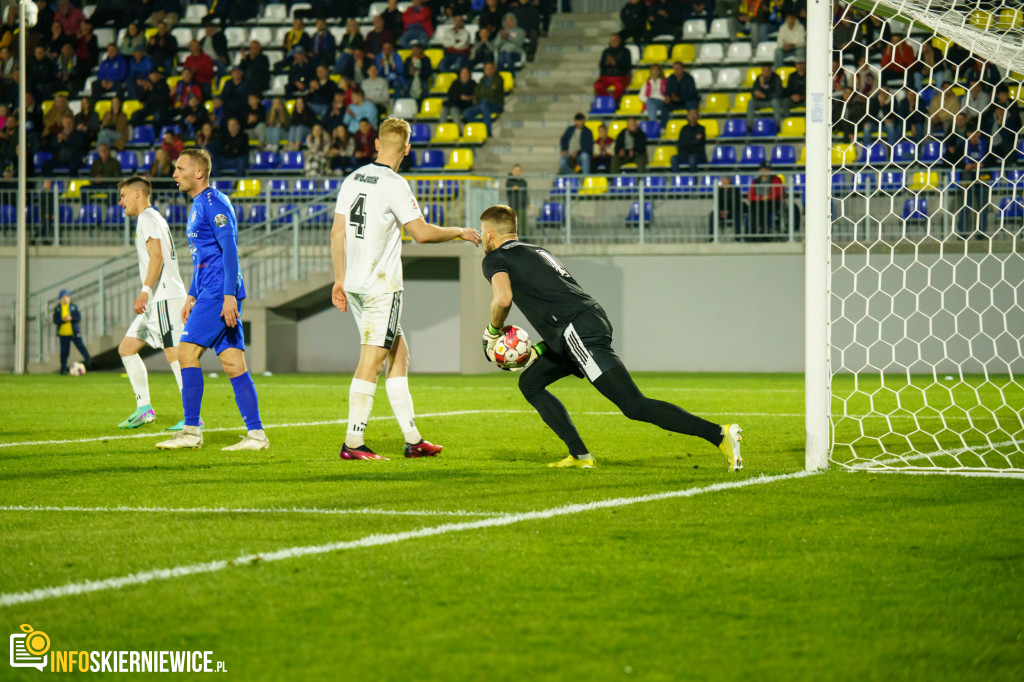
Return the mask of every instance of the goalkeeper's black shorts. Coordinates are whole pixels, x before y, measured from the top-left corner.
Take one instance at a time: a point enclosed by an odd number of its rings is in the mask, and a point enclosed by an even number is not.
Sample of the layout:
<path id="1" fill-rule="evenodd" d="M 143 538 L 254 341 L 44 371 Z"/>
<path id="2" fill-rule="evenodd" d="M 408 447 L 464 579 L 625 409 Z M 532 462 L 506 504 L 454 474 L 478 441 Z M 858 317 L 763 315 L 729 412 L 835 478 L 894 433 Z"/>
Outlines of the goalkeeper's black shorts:
<path id="1" fill-rule="evenodd" d="M 613 327 L 601 305 L 594 305 L 580 314 L 563 330 L 558 351 L 548 350 L 543 356 L 554 355 L 568 372 L 578 377 L 594 382 L 604 373 L 623 364 L 616 354 L 612 346 Z"/>

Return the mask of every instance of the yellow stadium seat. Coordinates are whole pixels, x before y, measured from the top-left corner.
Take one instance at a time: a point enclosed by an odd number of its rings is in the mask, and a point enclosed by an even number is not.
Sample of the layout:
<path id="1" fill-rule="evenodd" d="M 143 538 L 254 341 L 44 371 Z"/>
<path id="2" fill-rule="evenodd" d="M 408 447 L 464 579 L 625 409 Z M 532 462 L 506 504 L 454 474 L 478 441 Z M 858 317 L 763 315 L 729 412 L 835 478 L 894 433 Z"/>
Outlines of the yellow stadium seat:
<path id="1" fill-rule="evenodd" d="M 704 127 L 705 133 L 707 139 L 713 139 L 719 137 L 720 131 L 718 121 L 714 119 L 699 119 L 698 123 Z"/>
<path id="2" fill-rule="evenodd" d="M 999 15 L 995 27 L 998 30 L 1012 30 L 1020 28 L 1024 23 L 1024 10 L 1018 9 L 1003 9 Z"/>
<path id="3" fill-rule="evenodd" d="M 430 142 L 433 144 L 453 144 L 457 142 L 460 136 L 459 125 L 452 123 L 443 123 L 436 126 Z"/>
<path id="4" fill-rule="evenodd" d="M 654 149 L 653 157 L 647 168 L 652 169 L 660 169 L 671 168 L 671 162 L 672 158 L 676 153 L 676 148 L 672 146 L 659 146 Z"/>
<path id="5" fill-rule="evenodd" d="M 643 104 L 638 96 L 630 95 L 624 95 L 621 100 L 616 114 L 618 116 L 637 116 L 643 113 Z"/>
<path id="6" fill-rule="evenodd" d="M 603 124 L 601 120 L 589 120 L 585 122 L 585 126 L 590 130 L 596 140 L 598 135 L 598 131 L 599 127 Z"/>
<path id="7" fill-rule="evenodd" d="M 806 155 L 807 149 L 806 145 L 801 148 L 801 151 L 799 157 L 799 165 L 806 165 Z"/>
<path id="8" fill-rule="evenodd" d="M 783 120 L 782 129 L 779 134 L 780 137 L 804 137 L 806 134 L 806 123 L 804 117 L 789 117 Z"/>
<path id="9" fill-rule="evenodd" d="M 166 81 L 167 85 L 173 96 L 174 91 L 176 86 L 181 79 L 181 76 L 173 75 L 175 76 L 167 76 Z"/>
<path id="10" fill-rule="evenodd" d="M 500 71 L 499 74 L 503 81 L 503 88 L 505 93 L 508 93 L 512 91 L 514 87 L 514 77 L 512 73 L 507 71 Z"/>
<path id="11" fill-rule="evenodd" d="M 662 139 L 667 140 L 678 140 L 682 128 L 689 122 L 684 119 L 671 119 L 662 132 Z"/>
<path id="12" fill-rule="evenodd" d="M 691 44 L 677 44 L 673 47 L 670 62 L 681 62 L 685 64 L 689 64 L 694 62 L 696 57 L 696 52 L 694 46 Z"/>
<path id="13" fill-rule="evenodd" d="M 784 88 L 788 86 L 788 82 L 790 75 L 796 71 L 795 67 L 789 66 L 783 66 L 776 71 L 776 73 L 779 77 Z"/>
<path id="14" fill-rule="evenodd" d="M 94 104 L 94 110 L 98 117 L 102 119 L 105 114 L 110 111 L 112 105 L 111 100 L 105 99 L 99 99 Z"/>
<path id="15" fill-rule="evenodd" d="M 963 97 L 967 91 L 965 87 L 959 86 L 954 86 L 952 89 L 953 94 L 957 95 L 959 97 Z"/>
<path id="16" fill-rule="evenodd" d="M 484 144 L 488 138 L 486 125 L 482 123 L 469 123 L 465 125 L 462 136 L 458 142 L 462 144 Z"/>
<path id="17" fill-rule="evenodd" d="M 232 79 L 230 75 L 225 75 L 215 82 L 212 94 L 216 96 L 220 95 L 226 82 Z"/>
<path id="18" fill-rule="evenodd" d="M 626 121 L 612 121 L 608 123 L 608 134 L 611 139 L 615 140 L 620 133 L 627 128 Z"/>
<path id="19" fill-rule="evenodd" d="M 913 191 L 938 191 L 940 188 L 940 178 L 939 173 L 935 172 L 921 171 L 914 172 L 908 187 Z"/>
<path id="20" fill-rule="evenodd" d="M 952 41 L 937 36 L 932 38 L 932 44 L 933 48 L 937 50 L 944 55 Z"/>
<path id="21" fill-rule="evenodd" d="M 578 194 L 582 196 L 586 195 L 590 196 L 606 194 L 608 191 L 608 181 L 607 177 L 601 176 L 588 176 L 583 179 L 582 186 Z"/>
<path id="22" fill-rule="evenodd" d="M 444 50 L 439 48 L 429 48 L 424 51 L 424 55 L 428 58 L 431 64 L 432 68 L 436 70 L 444 56 Z"/>
<path id="23" fill-rule="evenodd" d="M 262 191 L 261 181 L 257 179 L 243 179 L 239 181 L 235 190 L 231 195 L 232 198 L 255 198 L 260 196 Z"/>
<path id="24" fill-rule="evenodd" d="M 703 108 L 704 114 L 723 114 L 729 111 L 730 105 L 729 95 L 725 93 L 711 93 L 706 96 Z"/>
<path id="25" fill-rule="evenodd" d="M 753 86 L 755 81 L 761 73 L 761 67 L 750 67 L 747 71 L 745 79 L 742 85 L 742 88 L 747 89 L 751 89 Z"/>
<path id="26" fill-rule="evenodd" d="M 436 75 L 434 83 L 431 89 L 431 93 L 436 93 L 445 94 L 451 86 L 458 78 L 457 74 L 453 73 L 438 73 Z"/>
<path id="27" fill-rule="evenodd" d="M 443 98 L 427 98 L 423 100 L 417 119 L 438 119 L 443 105 Z"/>
<path id="28" fill-rule="evenodd" d="M 631 81 L 627 89 L 630 91 L 639 91 L 649 78 L 650 73 L 649 69 L 636 68 L 632 70 Z"/>
<path id="29" fill-rule="evenodd" d="M 991 12 L 980 10 L 975 10 L 970 15 L 970 24 L 976 28 L 986 31 L 991 30 L 994 26 L 994 22 L 995 20 Z"/>
<path id="30" fill-rule="evenodd" d="M 68 188 L 62 196 L 62 198 L 69 199 L 79 199 L 81 196 L 81 190 L 91 184 L 90 180 L 78 179 L 73 179 L 69 181 Z"/>
<path id="31" fill-rule="evenodd" d="M 293 114 L 296 100 L 294 99 L 286 100 L 285 105 L 286 110 L 289 116 Z"/>
<path id="32" fill-rule="evenodd" d="M 54 100 L 46 100 L 42 102 L 42 112 L 44 116 L 47 115 L 52 108 L 54 104 Z"/>
<path id="33" fill-rule="evenodd" d="M 751 94 L 748 92 L 741 92 L 736 94 L 730 111 L 733 113 L 741 113 L 746 114 L 748 103 L 751 98 Z"/>
<path id="34" fill-rule="evenodd" d="M 412 53 L 412 48 L 408 49 L 397 49 L 397 53 L 402 61 L 404 65 L 404 63 Z"/>
<path id="35" fill-rule="evenodd" d="M 667 62 L 669 57 L 667 46 L 660 44 L 649 44 L 644 49 L 643 55 L 640 61 L 641 64 L 662 64 Z"/>
<path id="36" fill-rule="evenodd" d="M 856 144 L 848 143 L 834 144 L 831 151 L 831 162 L 833 166 L 848 166 L 856 163 L 858 155 L 858 148 Z"/>
<path id="37" fill-rule="evenodd" d="M 138 100 L 125 100 L 122 105 L 122 109 L 125 115 L 130 119 L 133 113 L 143 108 L 143 103 Z"/>
<path id="38" fill-rule="evenodd" d="M 336 84 L 340 83 L 340 80 L 342 76 L 342 74 L 338 73 L 331 73 L 333 74 L 329 74 L 329 80 L 330 80 Z"/>
<path id="39" fill-rule="evenodd" d="M 445 170 L 456 171 L 469 171 L 473 168 L 474 158 L 472 149 L 455 149 L 450 152 L 448 161 L 445 166 Z"/>
<path id="40" fill-rule="evenodd" d="M 144 36 L 147 42 L 151 38 L 158 33 L 158 29 L 155 27 L 147 27 L 144 32 Z"/>

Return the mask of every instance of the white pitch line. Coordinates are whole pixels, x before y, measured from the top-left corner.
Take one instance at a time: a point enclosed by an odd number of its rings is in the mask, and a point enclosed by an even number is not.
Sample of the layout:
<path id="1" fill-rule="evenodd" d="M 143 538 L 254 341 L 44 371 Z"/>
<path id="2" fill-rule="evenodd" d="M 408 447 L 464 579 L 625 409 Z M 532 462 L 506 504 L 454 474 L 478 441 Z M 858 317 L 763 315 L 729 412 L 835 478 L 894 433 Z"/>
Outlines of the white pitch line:
<path id="1" fill-rule="evenodd" d="M 854 470 L 870 470 L 874 467 L 880 467 L 892 464 L 900 464 L 916 460 L 947 456 L 955 457 L 962 454 L 971 453 L 979 450 L 1000 448 L 1023 444 L 1024 440 L 1011 440 L 994 443 L 989 443 L 952 449 L 945 449 L 927 453 L 909 454 L 905 456 L 897 456 L 886 460 L 863 462 L 849 467 Z"/>
<path id="2" fill-rule="evenodd" d="M 570 515 L 602 509 L 621 507 L 642 503 L 677 498 L 687 498 L 702 494 L 816 475 L 817 472 L 800 471 L 788 474 L 755 477 L 700 487 L 632 497 L 608 499 L 590 503 L 572 504 L 536 511 L 504 515 L 480 520 L 446 524 L 398 533 L 375 534 L 352 541 L 343 541 L 317 545 L 293 547 L 262 554 L 248 554 L 229 560 L 221 560 L 139 572 L 123 576 L 94 581 L 87 581 L 14 593 L 0 594 L 0 608 L 70 596 L 110 590 L 180 577 L 218 572 L 230 567 L 247 565 L 256 562 L 265 563 L 367 547 L 382 546 L 409 540 L 458 532 L 506 526 L 522 522 Z"/>
<path id="3" fill-rule="evenodd" d="M 1024 472 L 1020 471 L 980 471 L 968 470 L 964 471 L 956 470 L 938 470 L 934 471 L 924 470 L 915 470 L 893 469 L 865 469 L 869 473 L 879 473 L 913 475 L 952 475 L 966 477 L 997 478 L 1004 478 L 1024 480 Z"/>
<path id="4" fill-rule="evenodd" d="M 447 517 L 502 516 L 503 512 L 453 510 L 449 511 L 425 510 L 394 510 L 369 508 L 351 509 L 305 508 L 298 507 L 288 508 L 256 508 L 200 507 L 196 508 L 142 507 L 119 506 L 112 507 L 52 506 L 0 505 L 0 512 L 22 511 L 31 512 L 50 512 L 117 513 L 190 513 L 201 514 L 300 514 L 323 515 L 371 515 L 394 516 L 442 516 Z"/>

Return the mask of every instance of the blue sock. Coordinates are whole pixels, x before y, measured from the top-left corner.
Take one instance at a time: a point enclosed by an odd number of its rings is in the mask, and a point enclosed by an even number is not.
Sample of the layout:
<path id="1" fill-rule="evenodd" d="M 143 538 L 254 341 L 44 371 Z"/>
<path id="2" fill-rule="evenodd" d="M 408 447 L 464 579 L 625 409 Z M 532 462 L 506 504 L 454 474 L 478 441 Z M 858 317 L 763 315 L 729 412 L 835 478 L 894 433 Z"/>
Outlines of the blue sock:
<path id="1" fill-rule="evenodd" d="M 262 429 L 258 405 L 258 400 L 253 380 L 249 372 L 245 373 L 230 380 L 235 394 L 236 403 L 249 431 Z"/>
<path id="2" fill-rule="evenodd" d="M 181 389 L 185 426 L 200 426 L 201 403 L 204 390 L 204 377 L 201 369 L 197 367 L 181 368 L 182 391 Z"/>

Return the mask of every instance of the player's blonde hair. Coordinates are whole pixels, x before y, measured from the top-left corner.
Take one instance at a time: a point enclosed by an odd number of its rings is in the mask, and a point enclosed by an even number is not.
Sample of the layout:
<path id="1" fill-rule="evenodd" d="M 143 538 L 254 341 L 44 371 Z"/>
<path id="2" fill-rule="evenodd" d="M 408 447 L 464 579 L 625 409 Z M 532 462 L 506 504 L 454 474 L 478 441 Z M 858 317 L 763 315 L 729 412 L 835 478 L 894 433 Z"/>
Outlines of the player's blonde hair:
<path id="1" fill-rule="evenodd" d="M 402 149 L 409 144 L 409 140 L 411 136 L 411 127 L 409 123 L 403 119 L 390 117 L 381 124 L 378 132 L 378 136 L 382 144 L 386 144 L 391 147 L 397 147 Z"/>
<path id="2" fill-rule="evenodd" d="M 517 234 L 518 226 L 517 216 L 514 210 L 508 205 L 499 204 L 490 207 L 483 212 L 480 217 L 481 222 L 485 223 L 494 228 L 499 235 L 512 234 Z"/>
<path id="3" fill-rule="evenodd" d="M 208 180 L 211 174 L 212 162 L 211 156 L 205 149 L 194 147 L 190 147 L 182 150 L 179 156 L 191 158 L 204 172 L 204 177 Z"/>
<path id="4" fill-rule="evenodd" d="M 140 175 L 134 175 L 120 181 L 117 186 L 119 191 L 125 187 L 132 185 L 137 185 L 141 188 L 143 195 L 148 199 L 152 193 L 152 182 L 147 178 Z"/>

